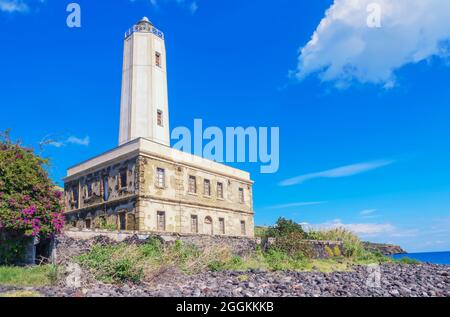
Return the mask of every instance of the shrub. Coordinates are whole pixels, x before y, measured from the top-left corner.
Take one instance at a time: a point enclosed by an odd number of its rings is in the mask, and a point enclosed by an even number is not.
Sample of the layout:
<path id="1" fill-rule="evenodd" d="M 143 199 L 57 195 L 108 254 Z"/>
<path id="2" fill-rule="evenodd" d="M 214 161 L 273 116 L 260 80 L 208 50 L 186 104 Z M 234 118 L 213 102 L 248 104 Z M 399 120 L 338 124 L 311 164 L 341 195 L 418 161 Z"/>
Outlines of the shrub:
<path id="1" fill-rule="evenodd" d="M 306 236 L 306 234 L 302 227 L 297 223 L 291 220 L 288 220 L 284 218 L 279 218 L 276 223 L 275 226 L 271 227 L 268 228 L 265 233 L 266 237 L 284 237 L 292 234 L 296 234 L 297 237 L 301 237 L 303 240 Z"/>
<path id="2" fill-rule="evenodd" d="M 328 258 L 330 258 L 334 257 L 334 255 L 333 251 L 329 246 L 325 246 L 324 248 L 326 255 L 327 253 Z"/>
<path id="3" fill-rule="evenodd" d="M 337 228 L 333 229 L 320 231 L 312 231 L 308 233 L 308 238 L 314 240 L 342 241 L 343 245 L 343 255 L 347 257 L 359 257 L 365 255 L 367 252 L 364 247 L 360 239 L 353 233 L 343 228 Z"/>
<path id="4" fill-rule="evenodd" d="M 142 260 L 144 258 L 142 253 L 138 246 L 134 245 L 124 245 L 108 246 L 95 245 L 90 252 L 75 258 L 82 265 L 92 270 L 92 271 L 97 278 L 105 282 L 139 282 L 143 276 L 145 264 Z"/>
<path id="5" fill-rule="evenodd" d="M 255 237 L 257 237 L 262 238 L 267 237 L 267 233 L 268 227 L 264 227 L 256 226 L 255 229 Z"/>
<path id="6" fill-rule="evenodd" d="M 341 255 L 341 251 L 339 247 L 339 246 L 336 245 L 333 249 L 333 253 L 335 257 L 340 257 Z"/>
<path id="7" fill-rule="evenodd" d="M 200 272 L 207 269 L 218 271 L 226 268 L 232 265 L 238 265 L 241 260 L 239 257 L 233 257 L 229 248 L 225 247 L 213 247 L 200 251 L 194 246 L 189 244 L 185 245 L 180 240 L 165 248 L 158 238 L 150 238 L 145 244 L 137 245 L 128 245 L 124 243 L 118 245 L 110 246 L 95 245 L 89 253 L 76 257 L 76 261 L 93 273 L 95 277 L 105 282 L 112 283 L 132 282 L 136 283 L 142 280 L 151 280 L 168 270 L 175 268 L 189 274 Z"/>
<path id="8" fill-rule="evenodd" d="M 296 257 L 290 256 L 286 253 L 280 250 L 271 249 L 264 253 L 264 258 L 270 269 L 275 270 L 297 270 L 304 269 L 306 264 L 304 257 L 300 256 Z"/>
<path id="9" fill-rule="evenodd" d="M 314 251 L 311 245 L 305 243 L 303 239 L 304 237 L 303 233 L 299 232 L 292 232 L 288 234 L 277 238 L 273 247 L 274 248 L 284 252 L 290 256 L 299 257 L 310 257 L 310 258 L 314 256 Z"/>
<path id="10" fill-rule="evenodd" d="M 46 168 L 49 164 L 48 160 L 43 158 L 36 154 L 30 149 L 23 147 L 20 142 L 15 143 L 10 140 L 9 132 L 0 133 L 0 238 L 16 234 L 27 237 L 39 236 L 43 238 L 59 233 L 64 226 L 63 206 L 61 202 L 63 193 L 55 188 L 47 173 Z M 0 243 L 0 263 L 10 263 L 14 258 L 19 259 L 22 251 L 19 246 L 5 247 L 6 243 Z"/>

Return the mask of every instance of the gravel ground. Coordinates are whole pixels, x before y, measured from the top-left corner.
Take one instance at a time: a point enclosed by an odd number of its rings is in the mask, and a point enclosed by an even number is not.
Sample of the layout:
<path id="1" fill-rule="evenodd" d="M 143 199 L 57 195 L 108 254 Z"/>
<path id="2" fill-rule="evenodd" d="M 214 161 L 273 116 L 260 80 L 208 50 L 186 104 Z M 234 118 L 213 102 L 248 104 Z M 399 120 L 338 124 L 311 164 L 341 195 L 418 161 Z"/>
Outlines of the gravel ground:
<path id="1" fill-rule="evenodd" d="M 82 288 L 76 289 L 60 286 L 20 289 L 0 286 L 0 293 L 16 290 L 39 291 L 43 296 L 56 297 L 214 297 L 381 297 L 450 297 L 450 266 L 446 266 L 427 264 L 413 265 L 385 264 L 374 270 L 364 266 L 355 266 L 351 272 L 337 272 L 328 274 L 315 272 L 272 272 L 258 271 L 236 272 L 206 272 L 197 275 L 189 276 L 174 272 L 168 272 L 164 275 L 159 277 L 157 282 L 152 285 L 107 285 L 97 282 L 86 285 Z"/>

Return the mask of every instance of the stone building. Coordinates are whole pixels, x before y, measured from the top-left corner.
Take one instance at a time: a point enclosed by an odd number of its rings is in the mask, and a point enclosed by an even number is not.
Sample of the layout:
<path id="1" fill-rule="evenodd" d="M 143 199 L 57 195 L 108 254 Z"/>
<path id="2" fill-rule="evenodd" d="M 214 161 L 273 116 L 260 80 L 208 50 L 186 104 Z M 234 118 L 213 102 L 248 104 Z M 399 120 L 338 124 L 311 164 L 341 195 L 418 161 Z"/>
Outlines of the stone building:
<path id="1" fill-rule="evenodd" d="M 164 34 L 155 28 L 147 18 L 144 18 L 125 34 L 119 138 L 119 147 L 67 169 L 67 176 L 64 180 L 65 186 L 66 219 L 68 228 L 84 230 L 110 230 L 254 237 L 254 217 L 252 201 L 252 183 L 249 173 L 174 149 L 170 147 L 169 119 Z"/>

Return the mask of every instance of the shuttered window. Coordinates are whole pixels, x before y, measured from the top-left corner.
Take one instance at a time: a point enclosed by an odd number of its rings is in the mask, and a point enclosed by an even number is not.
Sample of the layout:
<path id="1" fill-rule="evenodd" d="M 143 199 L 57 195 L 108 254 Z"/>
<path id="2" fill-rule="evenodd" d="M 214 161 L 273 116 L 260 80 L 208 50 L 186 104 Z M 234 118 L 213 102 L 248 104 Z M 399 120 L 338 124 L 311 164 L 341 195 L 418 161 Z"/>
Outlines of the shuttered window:
<path id="1" fill-rule="evenodd" d="M 162 168 L 157 168 L 156 179 L 156 185 L 161 188 L 164 188 L 165 186 L 165 170 Z"/>
<path id="2" fill-rule="evenodd" d="M 221 199 L 225 198 L 224 197 L 223 190 L 223 183 L 218 182 L 217 185 L 217 197 Z"/>
<path id="3" fill-rule="evenodd" d="M 191 232 L 194 233 L 198 233 L 198 216 L 194 215 L 191 215 Z"/>
<path id="4" fill-rule="evenodd" d="M 220 234 L 225 234 L 225 219 L 223 218 L 219 218 L 219 222 Z"/>
<path id="5" fill-rule="evenodd" d="M 160 231 L 165 231 L 166 229 L 166 219 L 165 212 L 161 211 L 160 211 L 158 212 L 157 213 L 157 230 Z"/>
<path id="6" fill-rule="evenodd" d="M 189 176 L 189 184 L 188 189 L 189 187 L 189 193 L 196 193 L 197 191 L 196 181 L 196 177 L 194 176 Z"/>
<path id="7" fill-rule="evenodd" d="M 240 203 L 244 203 L 245 201 L 244 193 L 244 189 L 243 188 L 239 188 L 239 201 Z"/>
<path id="8" fill-rule="evenodd" d="M 245 221 L 241 221 L 241 235 L 246 235 L 246 225 Z"/>
<path id="9" fill-rule="evenodd" d="M 204 182 L 204 195 L 209 196 L 211 195 L 211 184 L 210 180 L 205 179 Z"/>

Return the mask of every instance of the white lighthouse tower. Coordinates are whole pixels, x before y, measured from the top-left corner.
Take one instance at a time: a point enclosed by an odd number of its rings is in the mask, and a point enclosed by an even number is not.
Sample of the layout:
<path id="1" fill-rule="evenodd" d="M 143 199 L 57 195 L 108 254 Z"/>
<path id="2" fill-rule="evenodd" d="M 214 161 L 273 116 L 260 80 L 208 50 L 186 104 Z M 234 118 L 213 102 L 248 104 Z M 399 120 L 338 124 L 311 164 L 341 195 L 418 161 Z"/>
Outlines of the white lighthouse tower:
<path id="1" fill-rule="evenodd" d="M 165 43 L 163 33 L 154 27 L 145 16 L 125 34 L 123 62 L 122 89 L 120 116 L 119 146 L 137 138 L 144 138 L 170 147 L 169 119 Z"/>

